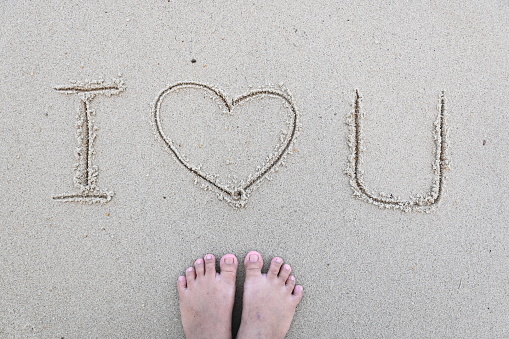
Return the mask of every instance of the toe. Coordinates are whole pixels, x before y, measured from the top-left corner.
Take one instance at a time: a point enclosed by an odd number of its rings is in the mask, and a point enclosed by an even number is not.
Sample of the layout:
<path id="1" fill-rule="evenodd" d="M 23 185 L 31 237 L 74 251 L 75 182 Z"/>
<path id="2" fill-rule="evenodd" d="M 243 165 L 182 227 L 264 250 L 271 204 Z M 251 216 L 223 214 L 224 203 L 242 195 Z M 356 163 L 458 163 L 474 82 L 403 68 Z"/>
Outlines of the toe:
<path id="1" fill-rule="evenodd" d="M 246 256 L 245 261 L 244 259 L 244 264 L 246 272 L 246 278 L 254 277 L 262 275 L 261 274 L 261 270 L 263 265 L 263 261 L 262 257 L 260 253 L 256 251 L 250 251 Z"/>
<path id="2" fill-rule="evenodd" d="M 222 257 L 220 261 L 220 265 L 221 275 L 227 274 L 231 274 L 235 276 L 237 271 L 238 265 L 238 261 L 235 255 L 231 254 L 227 254 Z"/>
<path id="3" fill-rule="evenodd" d="M 290 275 L 291 271 L 291 266 L 287 264 L 284 264 L 281 268 L 279 272 L 278 278 L 281 279 L 285 283 Z"/>
<path id="4" fill-rule="evenodd" d="M 196 276 L 199 277 L 204 275 L 205 271 L 204 263 L 203 259 L 200 258 L 195 261 L 194 265 L 196 273 Z"/>
<path id="5" fill-rule="evenodd" d="M 296 280 L 294 276 L 292 275 L 290 275 L 286 281 L 285 285 L 290 292 L 293 292 L 295 286 Z"/>
<path id="6" fill-rule="evenodd" d="M 205 266 L 205 275 L 215 277 L 216 273 L 216 267 L 215 256 L 211 254 L 207 254 L 204 258 Z"/>
<path id="7" fill-rule="evenodd" d="M 196 279 L 196 273 L 194 268 L 193 267 L 189 267 L 186 271 L 186 285 L 192 282 Z"/>
<path id="8" fill-rule="evenodd" d="M 179 294 L 184 292 L 185 291 L 187 287 L 187 283 L 186 278 L 185 276 L 179 276 L 177 283 L 177 287 Z"/>
<path id="9" fill-rule="evenodd" d="M 299 285 L 296 285 L 294 288 L 292 295 L 298 303 L 300 302 L 303 296 L 303 286 Z"/>
<path id="10" fill-rule="evenodd" d="M 271 262 L 267 275 L 269 279 L 272 279 L 277 278 L 281 268 L 283 261 L 280 257 L 275 257 Z"/>

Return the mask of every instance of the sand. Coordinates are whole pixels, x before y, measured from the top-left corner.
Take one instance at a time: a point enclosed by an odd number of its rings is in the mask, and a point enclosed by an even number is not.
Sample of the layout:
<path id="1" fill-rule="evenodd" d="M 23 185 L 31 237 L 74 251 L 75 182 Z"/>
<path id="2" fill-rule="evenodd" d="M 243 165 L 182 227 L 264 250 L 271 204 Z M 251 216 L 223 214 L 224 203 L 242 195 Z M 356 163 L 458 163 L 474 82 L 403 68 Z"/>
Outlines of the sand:
<path id="1" fill-rule="evenodd" d="M 280 1 L 267 3 L 146 1 L 100 2 L 57 1 L 33 2 L 5 1 L 1 4 L 0 65 L 0 179 L 2 191 L 0 198 L 0 338 L 183 338 L 175 280 L 196 258 L 210 252 L 218 256 L 231 252 L 242 258 L 251 249 L 259 250 L 267 260 L 278 254 L 288 262 L 306 291 L 287 338 L 504 338 L 509 336 L 508 274 L 509 250 L 508 130 L 509 126 L 509 4 L 505 0 L 372 3 L 368 1 L 337 3 L 326 2 Z M 239 327 L 243 270 L 239 272 L 234 327 Z M 178 83 L 202 84 L 215 91 L 188 86 L 158 99 L 165 90 Z M 356 110 L 360 121 L 359 148 L 354 144 Z M 355 171 L 356 148 L 361 158 Z M 383 201 L 381 207 L 370 196 Z"/>

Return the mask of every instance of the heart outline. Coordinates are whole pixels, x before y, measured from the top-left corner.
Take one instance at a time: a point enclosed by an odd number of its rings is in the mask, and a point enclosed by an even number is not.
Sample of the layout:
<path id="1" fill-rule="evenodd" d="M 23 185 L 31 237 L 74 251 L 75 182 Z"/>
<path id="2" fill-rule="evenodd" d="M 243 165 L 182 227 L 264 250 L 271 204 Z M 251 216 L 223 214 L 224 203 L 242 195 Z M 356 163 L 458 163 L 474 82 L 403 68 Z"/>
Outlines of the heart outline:
<path id="1" fill-rule="evenodd" d="M 227 98 L 220 90 L 208 85 L 196 82 L 179 82 L 168 86 L 160 92 L 154 104 L 153 111 L 153 116 L 157 133 L 167 146 L 180 164 L 192 173 L 217 189 L 221 193 L 220 197 L 226 199 L 233 207 L 243 207 L 246 203 L 249 195 L 266 176 L 270 171 L 275 169 L 282 161 L 286 156 L 290 147 L 294 141 L 298 128 L 298 112 L 292 100 L 291 95 L 272 89 L 262 89 L 251 91 L 234 99 L 230 103 Z M 211 93 L 220 100 L 230 113 L 235 106 L 249 99 L 261 96 L 271 96 L 283 99 L 290 110 L 292 114 L 291 129 L 290 133 L 285 133 L 285 139 L 282 145 L 276 145 L 278 150 L 275 156 L 269 155 L 267 162 L 260 169 L 256 171 L 254 177 L 249 176 L 246 183 L 232 190 L 210 179 L 206 173 L 188 163 L 175 146 L 172 140 L 166 136 L 162 127 L 160 119 L 160 110 L 162 101 L 167 94 L 181 88 L 192 88 L 205 90 Z"/>

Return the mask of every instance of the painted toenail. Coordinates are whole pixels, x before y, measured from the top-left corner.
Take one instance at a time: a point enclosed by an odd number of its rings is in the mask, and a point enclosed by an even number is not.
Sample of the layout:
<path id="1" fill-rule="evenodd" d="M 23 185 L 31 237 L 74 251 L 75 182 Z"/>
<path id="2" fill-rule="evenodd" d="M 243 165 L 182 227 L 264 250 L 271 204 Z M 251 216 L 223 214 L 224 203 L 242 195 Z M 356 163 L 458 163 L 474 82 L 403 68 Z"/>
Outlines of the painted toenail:
<path id="1" fill-rule="evenodd" d="M 232 257 L 228 257 L 226 258 L 225 259 L 225 263 L 228 264 L 233 264 L 234 261 Z"/>
<path id="2" fill-rule="evenodd" d="M 193 267 L 189 267 L 186 271 L 188 272 L 192 272 L 193 271 Z"/>
<path id="3" fill-rule="evenodd" d="M 201 265 L 203 263 L 202 259 L 197 259 L 196 262 L 197 265 Z"/>
<path id="4" fill-rule="evenodd" d="M 284 269 L 289 271 L 290 270 L 290 266 L 288 265 L 284 265 Z"/>
<path id="5" fill-rule="evenodd" d="M 212 259 L 212 255 L 208 254 L 207 256 L 206 254 L 206 259 L 208 260 Z"/>
<path id="6" fill-rule="evenodd" d="M 289 278 L 291 281 L 295 281 L 295 277 L 294 276 L 290 276 Z"/>
<path id="7" fill-rule="evenodd" d="M 259 260 L 259 256 L 255 254 L 251 255 L 250 254 L 249 261 L 252 262 L 257 262 Z"/>
<path id="8" fill-rule="evenodd" d="M 282 263 L 282 259 L 278 257 L 274 259 L 276 260 L 275 261 L 278 263 Z"/>

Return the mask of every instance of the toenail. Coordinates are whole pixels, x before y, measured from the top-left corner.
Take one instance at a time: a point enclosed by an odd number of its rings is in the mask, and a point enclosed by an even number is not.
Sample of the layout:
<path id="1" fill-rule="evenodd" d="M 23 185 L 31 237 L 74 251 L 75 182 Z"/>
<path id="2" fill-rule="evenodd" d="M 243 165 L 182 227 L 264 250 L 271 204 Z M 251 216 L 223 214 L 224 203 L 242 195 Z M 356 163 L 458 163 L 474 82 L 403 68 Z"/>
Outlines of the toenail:
<path id="1" fill-rule="evenodd" d="M 259 256 L 255 254 L 251 254 L 253 255 L 250 255 L 249 260 L 251 262 L 257 262 L 259 260 Z"/>
<path id="2" fill-rule="evenodd" d="M 282 263 L 283 261 L 281 258 L 277 257 L 276 259 L 275 257 L 275 261 L 278 263 Z"/>
<path id="3" fill-rule="evenodd" d="M 189 267 L 186 271 L 189 272 L 193 271 L 193 267 Z"/>
<path id="4" fill-rule="evenodd" d="M 295 277 L 294 276 L 290 276 L 289 278 L 291 281 L 295 281 Z"/>
<path id="5" fill-rule="evenodd" d="M 196 262 L 197 265 L 201 265 L 203 263 L 202 259 L 197 259 Z"/>
<path id="6" fill-rule="evenodd" d="M 224 258 L 226 259 L 224 260 L 226 264 L 233 264 L 234 262 L 233 258 L 231 257 L 226 257 L 228 258 Z"/>
<path id="7" fill-rule="evenodd" d="M 289 271 L 290 270 L 290 266 L 288 265 L 284 265 L 284 269 Z"/>
<path id="8" fill-rule="evenodd" d="M 209 255 L 206 255 L 206 259 L 208 260 L 212 259 L 212 255 L 211 254 L 207 254 Z"/>

